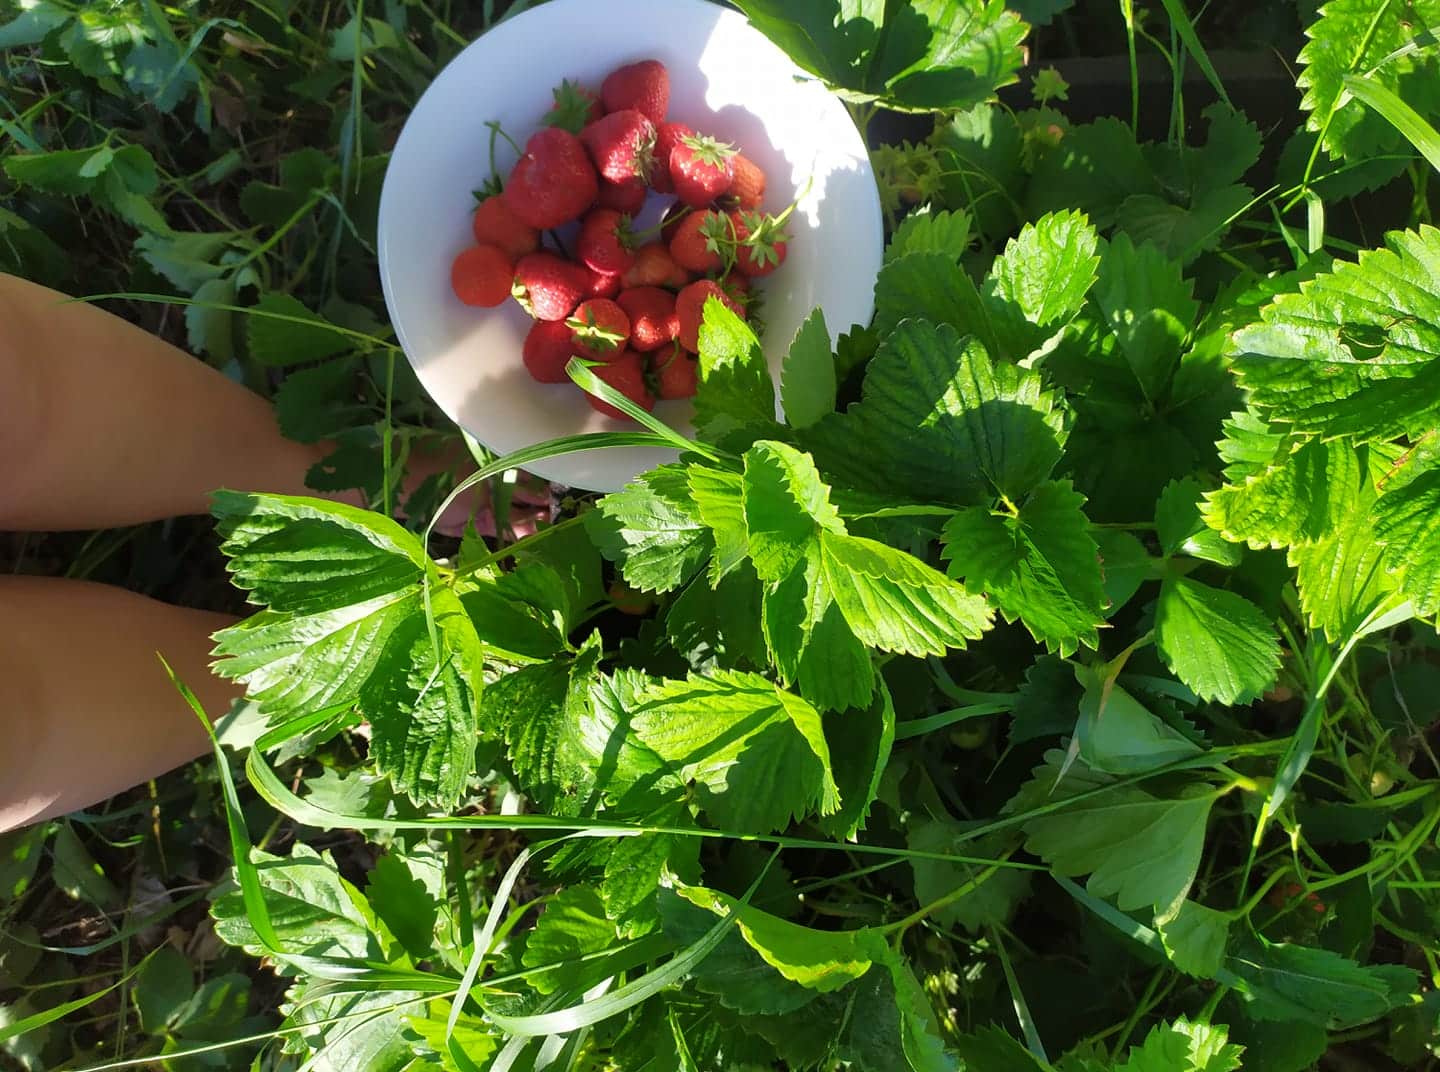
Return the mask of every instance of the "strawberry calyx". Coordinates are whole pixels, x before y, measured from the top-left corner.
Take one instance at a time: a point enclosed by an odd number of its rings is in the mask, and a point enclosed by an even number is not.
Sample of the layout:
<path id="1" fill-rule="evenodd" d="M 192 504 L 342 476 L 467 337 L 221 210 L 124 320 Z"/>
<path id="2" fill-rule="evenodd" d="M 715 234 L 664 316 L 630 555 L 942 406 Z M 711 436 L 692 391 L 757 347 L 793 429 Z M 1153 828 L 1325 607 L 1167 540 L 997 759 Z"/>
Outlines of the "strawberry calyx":
<path id="1" fill-rule="evenodd" d="M 530 299 L 528 288 L 517 278 L 512 284 L 511 295 L 528 315 L 534 316 L 534 309 Z"/>
<path id="2" fill-rule="evenodd" d="M 657 142 L 657 132 L 652 124 L 636 143 L 634 165 L 635 177 L 648 185 L 656 163 L 655 151 Z"/>
<path id="3" fill-rule="evenodd" d="M 628 215 L 622 214 L 612 233 L 618 244 L 625 250 L 634 250 L 641 244 L 641 240 L 634 228 L 632 218 Z"/>
<path id="4" fill-rule="evenodd" d="M 776 246 L 788 242 L 790 236 L 784 226 L 784 216 L 776 217 L 756 211 L 740 213 L 741 222 L 747 234 L 739 243 L 750 249 L 750 257 L 759 265 L 780 265 L 780 256 Z"/>
<path id="5" fill-rule="evenodd" d="M 576 81 L 566 79 L 552 91 L 555 105 L 540 121 L 547 126 L 558 127 L 577 135 L 591 120 L 596 102 L 594 94 Z"/>
<path id="6" fill-rule="evenodd" d="M 678 141 L 690 150 L 698 162 L 714 168 L 723 168 L 726 161 L 737 153 L 737 148 L 732 144 L 720 142 L 712 136 L 695 134 L 697 135 L 682 135 Z"/>
<path id="7" fill-rule="evenodd" d="M 585 318 L 571 316 L 565 322 L 567 327 L 593 351 L 599 353 L 607 353 L 618 348 L 627 340 L 627 336 L 610 330 L 598 322 L 593 311 L 587 309 Z"/>
<path id="8" fill-rule="evenodd" d="M 699 230 L 701 236 L 705 238 L 705 247 L 707 251 L 721 256 L 728 265 L 734 260 L 738 238 L 733 222 L 728 215 L 717 213 L 711 213 L 701 224 Z"/>

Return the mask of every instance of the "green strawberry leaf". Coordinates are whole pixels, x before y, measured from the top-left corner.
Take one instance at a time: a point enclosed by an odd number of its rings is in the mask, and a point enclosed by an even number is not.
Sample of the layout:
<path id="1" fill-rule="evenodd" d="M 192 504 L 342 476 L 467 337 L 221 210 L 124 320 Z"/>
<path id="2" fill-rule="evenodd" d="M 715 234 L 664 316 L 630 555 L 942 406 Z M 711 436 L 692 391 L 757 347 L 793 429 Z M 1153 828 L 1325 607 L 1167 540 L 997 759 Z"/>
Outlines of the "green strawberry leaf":
<path id="1" fill-rule="evenodd" d="M 678 894 L 691 903 L 717 916 L 734 913 L 737 928 L 747 944 L 785 979 L 820 993 L 827 993 L 845 986 L 867 973 L 875 962 L 885 958 L 888 948 L 881 933 L 870 929 L 824 931 L 798 925 L 743 903 L 724 893 L 698 886 L 677 886 Z"/>
<path id="2" fill-rule="evenodd" d="M 1125 199 L 1117 209 L 1118 225 L 1138 243 L 1153 243 L 1168 257 L 1187 264 L 1201 253 L 1216 247 L 1229 226 L 1251 206 L 1252 191 L 1248 186 L 1234 184 L 1202 190 L 1187 206 L 1178 205 L 1163 197 L 1150 194 L 1135 194 Z"/>
<path id="3" fill-rule="evenodd" d="M 736 832 L 769 833 L 818 810 L 822 815 L 836 811 L 840 804 L 820 715 L 810 704 L 757 675 L 717 670 L 709 675 L 664 682 L 638 695 L 627 711 L 639 740 L 695 787 L 697 803 L 719 824 Z"/>
<path id="4" fill-rule="evenodd" d="M 801 695 L 821 709 L 838 711 L 869 704 L 877 680 L 870 655 L 847 622 L 828 583 L 817 551 L 808 555 L 784 578 L 764 589 L 761 625 L 765 643 L 783 682 L 798 686 Z"/>
<path id="5" fill-rule="evenodd" d="M 832 758 L 833 774 L 841 796 L 841 807 L 835 812 L 820 818 L 819 825 L 834 838 L 853 841 L 865 827 L 870 808 L 876 799 L 891 754 L 895 731 L 895 711 L 890 693 L 882 681 L 867 709 L 829 710 L 824 717 L 824 727 Z"/>
<path id="6" fill-rule="evenodd" d="M 1353 502 L 1361 475 L 1360 460 L 1354 447 L 1344 440 L 1282 437 L 1274 454 L 1260 466 L 1250 467 L 1243 477 L 1230 476 L 1231 483 L 1207 494 L 1203 511 L 1206 522 L 1227 540 L 1246 543 L 1255 548 L 1288 546 L 1319 540 L 1339 527 Z M 1257 443 L 1253 435 L 1245 446 L 1233 444 L 1228 453 L 1233 458 Z"/>
<path id="7" fill-rule="evenodd" d="M 1017 237 L 1009 241 L 1001 255 L 995 259 L 981 291 L 1000 348 L 990 357 L 1020 362 L 1078 313 L 1093 283 L 1100 260 L 1095 254 L 1098 238 L 1096 231 L 1082 213 L 1071 211 L 1048 214 L 1023 228 Z"/>
<path id="8" fill-rule="evenodd" d="M 1028 28 L 1001 0 L 927 0 L 898 7 L 872 2 L 842 4 L 835 0 L 798 9 L 779 0 L 738 0 L 753 26 L 779 46 L 799 67 L 822 79 L 845 98 L 859 102 L 878 101 L 891 109 L 906 111 L 945 111 L 969 107 L 989 98 L 997 88 L 1012 81 L 1023 59 L 1019 48 Z"/>
<path id="9" fill-rule="evenodd" d="M 1440 113 L 1440 96 L 1435 89 L 1440 70 L 1433 49 L 1412 48 L 1417 26 L 1440 25 L 1440 5 L 1433 0 L 1418 0 L 1399 7 L 1381 0 L 1328 0 L 1305 32 L 1309 40 L 1298 56 L 1302 69 L 1295 81 L 1304 94 L 1301 103 L 1308 129 L 1321 134 L 1327 153 L 1350 160 L 1360 160 L 1406 147 L 1404 141 L 1384 119 L 1345 92 L 1344 79 L 1347 74 L 1363 74 L 1399 95 L 1428 118 Z"/>
<path id="10" fill-rule="evenodd" d="M 811 457 L 781 443 L 760 442 L 746 452 L 743 485 L 748 554 L 761 580 L 773 583 L 785 577 L 805 558 L 814 554 L 821 531 L 845 533 L 845 525 L 830 500 L 830 488 L 823 483 Z"/>
<path id="11" fill-rule="evenodd" d="M 1384 560 L 1387 571 L 1397 577 L 1399 592 L 1413 603 L 1417 616 L 1430 616 L 1440 609 L 1440 468 L 1427 470 L 1399 487 L 1388 490 L 1376 500 L 1374 511 L 1374 539 L 1384 547 Z"/>
<path id="12" fill-rule="evenodd" d="M 396 788 L 418 802 L 451 803 L 460 797 L 474 768 L 479 699 L 483 688 L 483 649 L 471 619 L 452 590 L 441 588 L 432 592 L 429 609 L 436 643 L 424 611 L 409 616 L 390 632 L 373 670 L 359 690 L 358 705 L 372 725 L 370 754 L 380 770 L 390 776 Z"/>
<path id="13" fill-rule="evenodd" d="M 251 602 L 268 608 L 216 634 L 217 673 L 246 683 L 248 694 L 277 721 L 302 718 L 321 710 L 359 704 L 372 719 L 374 759 L 400 790 L 418 801 L 454 803 L 472 771 L 482 655 L 474 627 L 456 596 L 448 590 L 432 591 L 429 625 L 421 585 L 423 564 L 429 563 L 416 537 L 388 518 L 341 504 L 296 497 L 219 492 L 213 506 L 235 585 L 249 592 Z"/>
<path id="14" fill-rule="evenodd" d="M 413 859 L 397 846 L 378 859 L 369 874 L 364 894 L 375 914 L 404 949 L 417 961 L 432 955 L 435 939 L 435 928 L 439 915 L 440 902 L 426 877 L 441 877 L 443 895 L 443 873 L 437 860 Z M 427 865 L 433 865 L 431 873 L 426 873 Z"/>
<path id="15" fill-rule="evenodd" d="M 521 962 L 527 969 L 543 968 L 547 969 L 527 976 L 527 982 L 543 995 L 560 991 L 585 991 L 614 972 L 602 957 L 588 961 L 579 959 L 589 954 L 601 953 L 619 944 L 615 924 L 608 918 L 600 893 L 590 886 L 576 885 L 562 890 L 549 900 L 534 927 L 527 935 Z"/>
<path id="16" fill-rule="evenodd" d="M 1043 153 L 1034 166 L 1033 177 L 1025 189 L 1026 218 L 1037 218 L 1047 212 L 1074 209 L 1086 214 L 1094 226 L 1104 231 L 1115 223 L 1122 203 L 1129 195 L 1158 194 L 1162 191 L 1128 123 L 1106 116 L 1092 123 L 1073 126 L 1064 134 L 1058 146 Z"/>
<path id="17" fill-rule="evenodd" d="M 627 584 L 642 591 L 669 591 L 682 586 L 709 558 L 715 545 L 690 493 L 687 467 L 672 463 L 649 471 L 600 501 L 597 509 L 586 514 L 586 528 L 604 557 L 619 564 Z"/>
<path id="18" fill-rule="evenodd" d="M 418 538 L 394 521 L 374 513 L 338 503 L 300 497 L 220 491 L 213 496 L 212 507 L 234 584 L 248 593 L 250 602 L 281 612 L 301 614 L 366 602 L 373 598 L 399 594 L 420 581 L 427 558 Z"/>
<path id="19" fill-rule="evenodd" d="M 821 469 L 837 483 L 882 493 L 900 502 L 943 502 L 966 505 L 992 501 L 997 493 L 1017 502 L 1047 477 L 1061 457 L 1067 418 L 1057 397 L 1044 390 L 1039 374 L 1008 364 L 993 362 L 976 340 L 964 340 L 952 326 L 912 321 L 902 324 L 884 340 L 868 368 L 861 401 L 842 414 L 829 415 L 804 434 Z M 912 254 L 897 265 L 935 254 Z"/>
<path id="20" fill-rule="evenodd" d="M 1364 966 L 1323 948 L 1286 943 L 1273 943 L 1249 936 L 1226 959 L 1226 967 L 1243 982 L 1240 993 L 1247 1014 L 1255 1020 L 1308 1023 L 1338 1031 L 1371 1022 L 1411 1000 L 1419 982 L 1413 970 L 1397 965 Z"/>
<path id="21" fill-rule="evenodd" d="M 1300 293 L 1281 296 L 1263 310 L 1261 321 L 1236 332 L 1234 366 L 1254 408 L 1300 431 L 1374 441 L 1421 434 L 1440 420 L 1440 316 L 1440 231 L 1428 226 L 1416 231 L 1393 232 L 1386 236 L 1386 248 L 1362 252 L 1355 263 L 1339 263 L 1333 271 L 1302 284 Z"/>
<path id="22" fill-rule="evenodd" d="M 1361 480 L 1358 491 L 1345 507 L 1345 511 L 1332 530 L 1314 542 L 1291 547 L 1286 558 L 1295 569 L 1301 609 L 1310 627 L 1323 632 L 1333 643 L 1341 643 L 1385 600 L 1398 601 L 1396 580 L 1383 566 L 1388 549 L 1376 539 L 1376 493 L 1372 479 Z"/>
<path id="23" fill-rule="evenodd" d="M 1098 627 L 1102 625 L 1105 600 L 1098 549 L 1082 510 L 1084 499 L 1065 481 L 1050 481 L 1039 485 L 1014 513 L 973 506 L 960 511 L 944 525 L 944 555 L 949 561 L 948 574 L 964 581 L 967 590 L 976 595 L 988 595 L 1008 621 L 1021 620 L 1035 639 L 1065 657 L 1082 645 L 1098 649 Z"/>
<path id="24" fill-rule="evenodd" d="M 1031 892 L 1031 872 L 1002 866 L 987 875 L 985 865 L 916 857 L 910 860 L 916 900 L 922 905 L 934 904 L 946 898 L 948 903 L 934 913 L 934 918 L 951 925 L 958 925 L 973 934 L 990 927 L 1007 923 L 1018 905 Z M 923 819 L 914 823 L 907 832 L 906 844 L 911 851 L 927 853 L 954 853 L 978 858 L 1001 853 L 1013 843 L 991 838 L 976 840 L 961 837 L 975 825 L 945 820 Z M 974 886 L 954 900 L 948 900 L 961 886 Z"/>
<path id="25" fill-rule="evenodd" d="M 592 636 L 573 659 L 522 668 L 493 682 L 486 691 L 485 711 L 504 733 L 513 766 L 529 792 L 544 809 L 560 815 L 585 815 L 594 812 L 602 792 L 618 799 L 634 783 L 643 782 L 648 792 L 664 797 L 678 788 L 666 764 L 635 737 L 625 721 L 628 702 L 644 683 L 644 679 L 599 677 L 597 668 L 600 655 L 598 636 Z M 597 781 L 602 770 L 608 777 L 602 788 Z"/>
<path id="26" fill-rule="evenodd" d="M 822 309 L 816 308 L 803 322 L 789 348 L 782 371 L 781 396 L 787 422 L 793 428 L 807 428 L 836 409 L 836 376 L 829 335 Z"/>
<path id="27" fill-rule="evenodd" d="M 262 365 L 280 367 L 317 361 L 352 348 L 354 344 L 348 337 L 334 330 L 332 325 L 289 294 L 266 293 L 257 304 L 247 323 L 250 357 Z"/>
<path id="28" fill-rule="evenodd" d="M 962 209 L 935 211 L 926 206 L 912 212 L 903 219 L 887 245 L 884 254 L 885 264 L 911 253 L 928 252 L 944 254 L 959 262 L 972 242 L 971 217 Z"/>
<path id="29" fill-rule="evenodd" d="M 1224 962 L 1230 927 L 1230 917 L 1187 898 L 1173 915 L 1157 920 L 1157 927 L 1167 955 L 1176 968 L 1196 978 L 1211 979 L 1219 973 Z"/>
<path id="30" fill-rule="evenodd" d="M 963 587 L 917 559 L 877 541 L 825 531 L 820 536 L 820 557 L 825 584 L 853 634 L 863 643 L 880 650 L 913 655 L 942 655 L 950 647 L 964 647 L 967 640 L 977 639 L 993 625 L 993 612 L 984 598 L 967 593 Z"/>
<path id="31" fill-rule="evenodd" d="M 706 669 L 713 665 L 728 669 L 765 666 L 767 661 L 764 637 L 755 624 L 762 618 L 763 587 L 749 564 L 743 563 L 725 576 L 712 590 L 704 577 L 696 577 L 669 606 L 665 618 L 666 633 L 672 645 L 694 670 Z"/>
<path id="32" fill-rule="evenodd" d="M 1117 349 L 1130 369 L 1145 398 L 1153 402 L 1161 400 L 1177 368 L 1187 337 L 1199 319 L 1200 305 L 1192 298 L 1192 284 L 1183 278 L 1180 263 L 1165 256 L 1159 247 L 1149 243 L 1135 244 L 1127 233 L 1119 232 L 1104 251 L 1093 296 L 1115 338 Z"/>
<path id="33" fill-rule="evenodd" d="M 744 505 L 743 477 L 739 473 L 693 464 L 688 467 L 688 490 L 700 520 L 710 529 L 715 545 L 708 572 L 709 583 L 713 587 L 748 557 L 749 551 Z"/>
<path id="34" fill-rule="evenodd" d="M 1056 873 L 1068 876 L 1091 874 L 1086 887 L 1098 897 L 1113 898 L 1123 911 L 1154 906 L 1161 917 L 1175 911 L 1191 887 L 1199 867 L 1207 820 L 1219 794 L 1210 786 L 1192 783 L 1173 796 L 1158 796 L 1131 785 L 1107 788 L 1050 814 L 1033 817 L 1024 823 L 1027 849 L 1047 861 Z M 1050 763 L 1040 768 L 1009 807 L 1022 811 L 1104 784 L 1104 776 L 1084 771 L 1077 762 L 1056 786 L 1058 768 Z"/>
<path id="35" fill-rule="evenodd" d="M 965 1069 L 1004 1069 L 1008 1072 L 1048 1072 L 1048 1066 L 1041 1065 L 1034 1055 L 1002 1029 L 994 1024 L 972 1033 L 959 1035 L 955 1051 L 966 1062 Z"/>
<path id="36" fill-rule="evenodd" d="M 1185 577 L 1169 577 L 1164 583 L 1156 606 L 1155 643 L 1166 666 L 1201 698 L 1225 704 L 1246 703 L 1259 697 L 1274 683 L 1280 664 L 1280 642 L 1269 619 L 1255 604 L 1235 593 L 1221 590 Z"/>
<path id="37" fill-rule="evenodd" d="M 1076 669 L 1076 677 L 1085 691 L 1079 703 L 1080 716 L 1075 728 L 1079 756 L 1093 770 L 1118 775 L 1140 773 L 1200 754 L 1204 750 L 1192 740 L 1161 720 L 1122 687 L 1106 680 L 1104 675 L 1088 667 Z"/>
<path id="38" fill-rule="evenodd" d="M 699 992 L 717 997 L 721 1006 L 745 1016 L 779 1016 L 805 1008 L 821 996 L 818 992 L 791 981 L 783 976 L 748 943 L 737 928 L 731 927 L 711 953 L 691 970 L 690 976 Z M 688 945 L 704 936 L 717 922 L 713 913 L 692 903 L 670 886 L 659 889 L 658 908 L 664 936 L 681 945 Z M 673 1047 L 673 1037 L 667 1032 L 665 1040 Z"/>
<path id="39" fill-rule="evenodd" d="M 1160 1024 L 1153 1027 L 1140 1046 L 1132 1047 L 1123 1062 L 1114 1066 L 1114 1072 L 1238 1072 L 1244 1047 L 1228 1042 L 1228 1030 L 1225 1026 L 1190 1021 L 1182 1017 L 1171 1024 Z"/>
<path id="40" fill-rule="evenodd" d="M 379 958 L 380 950 L 368 916 L 361 906 L 366 903 L 359 891 L 342 877 L 328 853 L 321 854 L 303 843 L 295 843 L 288 857 L 275 856 L 254 848 L 251 855 L 269 918 L 282 952 L 323 957 Z M 266 953 L 249 920 L 240 892 L 222 894 L 210 907 L 216 934 L 226 944 L 237 946 L 258 957 Z"/>
<path id="41" fill-rule="evenodd" d="M 779 427 L 775 419 L 775 391 L 768 364 L 758 339 L 752 329 L 718 298 L 710 297 L 705 303 L 699 335 L 699 382 L 695 399 L 695 426 L 700 439 L 729 449 L 742 450 L 757 438 L 772 437 Z"/>
<path id="42" fill-rule="evenodd" d="M 1203 492 L 1198 482 L 1192 476 L 1172 481 L 1162 490 L 1156 509 L 1156 527 L 1163 554 L 1167 557 L 1183 555 L 1231 567 L 1238 565 L 1243 555 L 1241 548 L 1207 526 L 1200 509 Z"/>

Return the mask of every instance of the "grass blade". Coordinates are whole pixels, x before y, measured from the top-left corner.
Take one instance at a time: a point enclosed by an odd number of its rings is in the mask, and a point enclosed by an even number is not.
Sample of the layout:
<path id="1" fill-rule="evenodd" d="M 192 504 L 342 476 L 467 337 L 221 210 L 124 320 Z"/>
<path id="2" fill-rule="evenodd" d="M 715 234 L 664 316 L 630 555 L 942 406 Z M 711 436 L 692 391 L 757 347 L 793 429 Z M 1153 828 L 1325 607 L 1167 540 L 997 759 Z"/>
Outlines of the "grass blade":
<path id="1" fill-rule="evenodd" d="M 1194 28 L 1193 24 L 1180 0 L 1161 0 L 1166 12 L 1187 50 L 1193 57 L 1218 97 L 1227 105 L 1233 107 L 1224 86 Z"/>
<path id="2" fill-rule="evenodd" d="M 1406 102 L 1387 88 L 1367 77 L 1348 75 L 1344 78 L 1345 90 L 1380 115 L 1405 137 L 1418 152 L 1436 169 L 1440 171 L 1440 133 Z"/>
<path id="3" fill-rule="evenodd" d="M 706 457 L 712 461 L 720 461 L 720 456 L 708 445 L 691 440 L 670 428 L 631 400 L 598 377 L 587 363 L 573 356 L 568 363 L 565 370 L 569 378 L 589 394 L 599 398 L 623 412 L 633 420 L 668 440 L 671 445 L 683 451 L 692 451 Z"/>

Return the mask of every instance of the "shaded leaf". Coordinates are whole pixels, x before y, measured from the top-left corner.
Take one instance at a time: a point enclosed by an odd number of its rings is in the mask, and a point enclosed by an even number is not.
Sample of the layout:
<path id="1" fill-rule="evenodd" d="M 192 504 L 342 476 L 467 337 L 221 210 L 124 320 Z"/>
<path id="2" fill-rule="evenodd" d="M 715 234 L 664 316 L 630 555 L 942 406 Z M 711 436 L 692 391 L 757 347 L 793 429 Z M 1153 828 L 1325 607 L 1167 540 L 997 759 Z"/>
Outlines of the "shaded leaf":
<path id="1" fill-rule="evenodd" d="M 907 214 L 896 229 L 885 249 L 884 258 L 885 264 L 909 253 L 928 252 L 945 254 L 958 261 L 971 244 L 971 224 L 969 215 L 963 209 L 936 211 L 927 206 Z"/>
<path id="2" fill-rule="evenodd" d="M 1021 61 L 1020 44 L 1028 28 L 998 0 L 928 0 L 897 6 L 866 2 L 858 5 L 834 0 L 797 9 L 778 0 L 740 0 L 739 5 L 753 25 L 783 49 L 800 67 L 821 78 L 850 100 L 878 100 L 897 110 L 938 111 L 968 107 L 988 98 L 998 87 L 1012 81 Z"/>
<path id="3" fill-rule="evenodd" d="M 1156 510 L 1156 528 L 1163 555 L 1170 556 L 1180 554 L 1230 567 L 1238 565 L 1244 552 L 1207 526 L 1200 507 L 1203 493 L 1199 484 L 1192 476 L 1168 482 L 1162 491 Z"/>
<path id="4" fill-rule="evenodd" d="M 1217 795 L 1209 786 L 1191 785 L 1175 797 L 1158 797 L 1133 786 L 1116 787 L 1072 803 L 1059 812 L 1030 819 L 1024 826 L 1027 849 L 1045 859 L 1057 873 L 1070 876 L 1091 874 L 1086 887 L 1098 897 L 1113 897 L 1123 911 L 1154 906 L 1162 915 L 1170 911 L 1184 898 L 1194 880 L 1201 859 L 1206 822 Z"/>
<path id="5" fill-rule="evenodd" d="M 548 994 L 560 990 L 585 990 L 613 972 L 602 959 L 583 962 L 578 960 L 581 956 L 605 951 L 618 943 L 614 924 L 608 919 L 599 893 L 592 887 L 580 885 L 563 889 L 550 900 L 526 939 L 522 962 L 528 968 L 547 967 L 546 971 L 527 976 L 527 980 L 539 993 Z"/>
<path id="6" fill-rule="evenodd" d="M 963 340 L 953 327 L 910 320 L 896 329 L 881 345 L 866 374 L 862 399 L 845 413 L 828 416 L 807 433 L 820 468 L 837 482 L 884 493 L 900 501 L 969 504 L 991 500 L 997 492 L 1017 501 L 1047 477 L 1060 458 L 1066 420 L 1057 398 L 1043 389 L 1040 375 L 1010 364 L 994 364 L 977 341 Z"/>
<path id="7" fill-rule="evenodd" d="M 802 323 L 787 352 L 782 371 L 781 396 L 787 422 L 791 427 L 800 428 L 808 427 L 836 409 L 836 376 L 829 335 L 822 309 L 816 308 Z"/>
<path id="8" fill-rule="evenodd" d="M 1225 958 L 1230 922 L 1229 916 L 1187 898 L 1173 915 L 1157 920 L 1157 928 L 1168 956 L 1177 969 L 1196 978 L 1212 979 L 1220 971 Z"/>
<path id="9" fill-rule="evenodd" d="M 1339 1031 L 1366 1023 L 1409 1001 L 1417 986 L 1416 973 L 1398 965 L 1363 966 L 1326 949 L 1250 938 L 1226 958 L 1226 966 L 1245 983 L 1241 993 L 1247 1013 L 1256 1020 L 1299 1021 Z"/>

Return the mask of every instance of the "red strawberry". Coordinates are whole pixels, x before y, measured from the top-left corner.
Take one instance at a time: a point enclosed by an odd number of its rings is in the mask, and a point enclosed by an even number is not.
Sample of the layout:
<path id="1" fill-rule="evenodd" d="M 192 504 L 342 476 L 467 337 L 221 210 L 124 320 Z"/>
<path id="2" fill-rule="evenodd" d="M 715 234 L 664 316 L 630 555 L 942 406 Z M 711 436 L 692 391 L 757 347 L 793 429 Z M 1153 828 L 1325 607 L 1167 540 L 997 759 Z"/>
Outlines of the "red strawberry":
<path id="1" fill-rule="evenodd" d="M 583 220 L 576 247 L 579 260 L 594 271 L 606 274 L 621 274 L 636 263 L 629 217 L 610 209 L 598 208 L 591 211 Z"/>
<path id="2" fill-rule="evenodd" d="M 639 111 L 629 109 L 610 113 L 581 130 L 580 138 L 599 172 L 607 181 L 621 183 L 637 178 L 647 180 L 652 167 L 656 134 L 654 124 Z"/>
<path id="3" fill-rule="evenodd" d="M 660 400 L 682 399 L 693 397 L 698 387 L 698 360 L 677 344 L 671 346 L 669 354 L 659 353 L 652 356 L 652 366 Z"/>
<path id="4" fill-rule="evenodd" d="M 687 203 L 698 208 L 705 207 L 727 192 L 733 182 L 733 164 L 734 148 L 707 136 L 682 136 L 670 154 L 669 167 L 676 193 Z"/>
<path id="5" fill-rule="evenodd" d="M 516 165 L 503 191 L 506 206 L 523 223 L 538 230 L 548 230 L 580 217 L 598 196 L 598 179 L 584 146 L 576 136 L 560 128 L 550 127 L 536 132 L 527 143 L 525 153 Z"/>
<path id="6" fill-rule="evenodd" d="M 630 320 L 621 305 L 607 299 L 591 299 L 582 303 L 565 323 L 573 333 L 572 344 L 577 355 L 596 360 L 608 360 L 619 356 L 629 339 L 631 331 Z"/>
<path id="7" fill-rule="evenodd" d="M 733 238 L 728 217 L 713 211 L 691 213 L 680 222 L 669 245 L 671 256 L 682 268 L 698 273 L 717 271 L 724 265 L 726 258 L 725 252 L 733 247 Z"/>
<path id="8" fill-rule="evenodd" d="M 682 137 L 695 135 L 695 131 L 685 124 L 676 122 L 667 122 L 658 125 L 656 143 L 654 151 L 654 164 L 650 178 L 650 184 L 656 191 L 664 193 L 673 193 L 675 189 L 669 170 L 671 154 Z"/>
<path id="9" fill-rule="evenodd" d="M 626 350 L 613 360 L 592 368 L 597 377 L 647 411 L 652 410 L 656 400 L 645 381 L 644 360 L 640 354 L 632 350 Z M 606 415 L 621 420 L 629 419 L 622 411 L 594 396 L 587 394 L 587 400 L 593 408 Z"/>
<path id="10" fill-rule="evenodd" d="M 542 121 L 545 126 L 557 127 L 578 135 L 582 128 L 604 115 L 599 95 L 594 91 L 576 82 L 566 79 L 553 90 L 554 104 Z"/>
<path id="11" fill-rule="evenodd" d="M 457 297 L 468 306 L 497 307 L 510 295 L 513 276 L 512 262 L 503 250 L 496 246 L 487 244 L 470 247 L 457 256 L 452 265 L 451 274 L 452 287 Z"/>
<path id="12" fill-rule="evenodd" d="M 619 294 L 622 288 L 622 278 L 620 274 L 608 274 L 596 272 L 592 269 L 585 268 L 589 282 L 584 297 L 614 299 Z"/>
<path id="13" fill-rule="evenodd" d="M 545 250 L 524 256 L 515 267 L 515 282 L 512 293 L 535 319 L 550 321 L 563 321 L 575 309 L 588 289 L 590 280 L 588 272 L 582 267 Z"/>
<path id="14" fill-rule="evenodd" d="M 616 299 L 631 321 L 631 348 L 643 352 L 654 351 L 674 340 L 678 331 L 678 323 L 675 313 L 675 294 L 655 286 L 642 286 L 623 290 Z"/>
<path id="15" fill-rule="evenodd" d="M 536 321 L 527 335 L 522 348 L 522 357 L 526 369 L 535 380 L 542 383 L 562 383 L 570 381 L 564 370 L 573 353 L 573 332 L 564 321 Z"/>
<path id="16" fill-rule="evenodd" d="M 757 209 L 761 206 L 766 191 L 767 179 L 765 172 L 757 165 L 742 153 L 738 153 L 732 158 L 733 178 L 731 186 L 726 196 L 734 200 L 739 208 L 749 210 Z"/>
<path id="17" fill-rule="evenodd" d="M 508 207 L 502 195 L 495 195 L 486 199 L 477 206 L 472 221 L 472 230 L 477 243 L 497 246 L 515 261 L 539 247 L 539 235 L 537 231 L 519 220 Z"/>
<path id="18" fill-rule="evenodd" d="M 602 82 L 601 97 L 606 112 L 615 112 L 629 109 L 638 110 L 655 124 L 663 122 L 668 111 L 670 91 L 668 72 L 662 63 L 655 60 L 646 60 L 618 68 Z"/>
<path id="19" fill-rule="evenodd" d="M 784 262 L 787 252 L 787 236 L 780 219 L 752 211 L 732 214 L 731 218 L 739 244 L 736 253 L 736 265 L 739 271 L 753 278 L 769 275 Z"/>
<path id="20" fill-rule="evenodd" d="M 704 307 L 708 298 L 713 296 L 719 299 L 742 318 L 746 315 L 742 305 L 732 298 L 713 280 L 702 279 L 688 285 L 679 294 L 676 301 L 676 311 L 678 322 L 678 339 L 683 347 L 692 352 L 698 352 L 698 336 L 703 317 Z"/>
<path id="21" fill-rule="evenodd" d="M 677 289 L 690 282 L 690 274 L 676 263 L 666 246 L 658 242 L 646 244 L 635 251 L 636 263 L 622 275 L 623 287 L 662 286 Z"/>
<path id="22" fill-rule="evenodd" d="M 602 208 L 612 209 L 632 217 L 638 214 L 644 207 L 647 194 L 647 188 L 643 180 L 636 178 L 622 183 L 601 182 L 597 205 Z"/>

